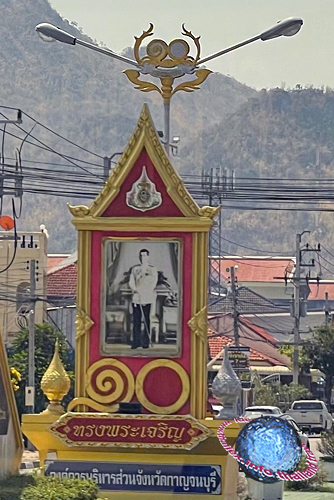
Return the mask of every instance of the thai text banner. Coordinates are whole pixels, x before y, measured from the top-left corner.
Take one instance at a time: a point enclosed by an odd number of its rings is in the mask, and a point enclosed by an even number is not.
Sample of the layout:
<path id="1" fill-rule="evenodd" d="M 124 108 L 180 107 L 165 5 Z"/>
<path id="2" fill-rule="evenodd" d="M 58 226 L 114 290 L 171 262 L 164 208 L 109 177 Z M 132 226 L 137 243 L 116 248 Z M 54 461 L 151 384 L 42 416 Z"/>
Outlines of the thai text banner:
<path id="1" fill-rule="evenodd" d="M 221 495 L 221 467 L 217 465 L 194 465 L 162 464 L 158 465 L 150 464 L 136 464 L 105 462 L 65 461 L 50 461 L 46 463 L 45 475 L 55 477 L 89 479 L 93 479 L 101 490 L 120 491 L 164 492 L 175 493 L 210 494 Z"/>

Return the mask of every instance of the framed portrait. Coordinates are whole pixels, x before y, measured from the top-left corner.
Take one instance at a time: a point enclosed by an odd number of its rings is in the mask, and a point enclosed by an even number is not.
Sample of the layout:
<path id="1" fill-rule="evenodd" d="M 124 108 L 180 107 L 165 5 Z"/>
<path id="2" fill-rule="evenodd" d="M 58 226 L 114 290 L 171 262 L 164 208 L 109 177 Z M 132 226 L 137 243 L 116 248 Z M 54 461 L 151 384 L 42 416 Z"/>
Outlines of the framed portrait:
<path id="1" fill-rule="evenodd" d="M 120 239 L 106 238 L 103 243 L 103 256 L 101 306 L 101 354 L 143 357 L 161 356 L 176 357 L 181 354 L 181 331 L 182 309 L 181 305 L 182 289 L 182 245 L 179 239 Z"/>

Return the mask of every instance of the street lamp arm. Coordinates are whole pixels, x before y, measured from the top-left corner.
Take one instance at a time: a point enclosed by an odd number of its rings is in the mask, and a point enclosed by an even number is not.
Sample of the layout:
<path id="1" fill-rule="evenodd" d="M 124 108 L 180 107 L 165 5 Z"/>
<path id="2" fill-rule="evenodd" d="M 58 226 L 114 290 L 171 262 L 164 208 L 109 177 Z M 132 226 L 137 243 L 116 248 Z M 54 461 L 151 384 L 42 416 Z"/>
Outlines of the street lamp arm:
<path id="1" fill-rule="evenodd" d="M 138 68 L 139 67 L 137 63 L 133 60 L 115 53 L 109 49 L 105 49 L 94 45 L 90 43 L 83 41 L 79 39 L 76 39 L 76 44 L 89 48 L 95 51 L 109 56 L 113 58 L 134 66 Z"/>
<path id="2" fill-rule="evenodd" d="M 262 35 L 258 35 L 258 36 L 252 38 L 245 41 L 239 43 L 226 49 L 225 49 L 205 58 L 198 61 L 198 65 L 206 63 L 208 61 L 213 59 L 230 52 L 255 41 L 260 39 Z"/>
<path id="3" fill-rule="evenodd" d="M 138 67 L 138 65 L 135 61 L 123 56 L 118 55 L 109 49 L 102 48 L 82 40 L 78 39 L 69 33 L 51 24 L 47 23 L 42 23 L 37 25 L 35 29 L 44 41 L 59 41 L 66 44 L 75 45 L 77 44 L 109 56 L 131 65 Z"/>
<path id="4" fill-rule="evenodd" d="M 301 28 L 303 24 L 303 20 L 300 18 L 288 18 L 279 22 L 275 25 L 267 30 L 256 36 L 238 44 L 218 52 L 212 55 L 198 61 L 198 64 L 202 64 L 208 61 L 232 51 L 241 47 L 249 44 L 260 39 L 264 41 L 270 40 L 282 36 L 292 36 L 298 33 Z"/>

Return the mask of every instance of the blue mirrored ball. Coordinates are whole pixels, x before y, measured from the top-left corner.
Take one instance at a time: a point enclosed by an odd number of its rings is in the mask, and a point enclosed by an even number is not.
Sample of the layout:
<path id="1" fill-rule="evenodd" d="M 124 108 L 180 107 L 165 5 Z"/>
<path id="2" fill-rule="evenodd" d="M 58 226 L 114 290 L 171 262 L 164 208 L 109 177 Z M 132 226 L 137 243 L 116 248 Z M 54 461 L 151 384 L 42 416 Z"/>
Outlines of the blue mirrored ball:
<path id="1" fill-rule="evenodd" d="M 258 481 L 269 483 L 277 482 L 280 479 L 276 476 L 277 471 L 282 471 L 287 473 L 291 473 L 295 471 L 301 459 L 302 449 L 300 438 L 294 428 L 287 421 L 276 417 L 264 416 L 255 419 L 245 425 L 240 432 L 236 441 L 235 450 L 238 454 L 244 460 L 244 464 L 239 463 L 240 467 L 246 475 Z M 262 466 L 274 473 L 272 477 L 268 477 L 260 473 L 255 469 L 245 465 L 248 461 L 258 466 Z"/>

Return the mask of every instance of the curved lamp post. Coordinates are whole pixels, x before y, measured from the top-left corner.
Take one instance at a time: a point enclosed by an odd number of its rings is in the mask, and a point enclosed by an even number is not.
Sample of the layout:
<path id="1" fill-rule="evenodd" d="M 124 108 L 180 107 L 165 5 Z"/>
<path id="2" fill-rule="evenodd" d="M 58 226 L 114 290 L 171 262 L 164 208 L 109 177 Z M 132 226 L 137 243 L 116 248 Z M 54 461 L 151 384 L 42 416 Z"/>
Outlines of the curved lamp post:
<path id="1" fill-rule="evenodd" d="M 72 45 L 81 45 L 126 63 L 135 67 L 137 69 L 129 69 L 124 71 L 128 79 L 134 84 L 135 88 L 144 92 L 155 91 L 160 93 L 164 102 L 164 137 L 168 156 L 170 152 L 170 99 L 176 92 L 181 90 L 189 92 L 199 89 L 199 85 L 204 82 L 212 71 L 198 67 L 206 62 L 258 40 L 267 41 L 282 36 L 292 36 L 298 33 L 303 23 L 302 18 L 288 18 L 256 36 L 240 43 L 201 59 L 200 54 L 201 49 L 199 41 L 200 37 L 196 37 L 182 25 L 182 35 L 191 39 L 197 50 L 196 58 L 189 56 L 190 46 L 184 39 L 174 39 L 169 45 L 161 39 L 153 39 L 146 47 L 146 56 L 140 57 L 139 53 L 140 45 L 144 39 L 153 35 L 153 27 L 151 23 L 148 30 L 143 32 L 140 37 L 135 37 L 134 53 L 135 60 L 119 55 L 108 49 L 102 48 L 79 39 L 55 26 L 48 23 L 41 23 L 36 26 L 36 30 L 44 41 L 58 41 Z M 148 81 L 139 79 L 143 75 L 149 75 L 160 80 L 160 87 Z M 174 79 L 195 74 L 195 79 L 187 80 L 174 87 Z"/>

